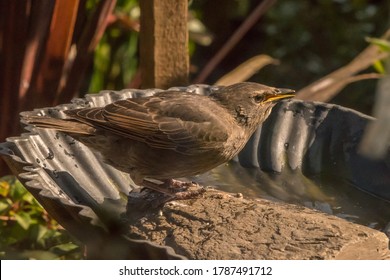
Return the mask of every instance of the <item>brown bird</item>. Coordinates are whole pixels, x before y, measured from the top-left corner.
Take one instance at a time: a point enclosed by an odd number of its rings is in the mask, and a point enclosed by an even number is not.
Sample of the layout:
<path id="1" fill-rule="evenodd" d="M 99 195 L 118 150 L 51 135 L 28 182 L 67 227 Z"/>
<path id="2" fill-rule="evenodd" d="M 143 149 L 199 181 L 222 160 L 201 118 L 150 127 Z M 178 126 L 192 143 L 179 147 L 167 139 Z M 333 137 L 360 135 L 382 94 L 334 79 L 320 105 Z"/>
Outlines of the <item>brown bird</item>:
<path id="1" fill-rule="evenodd" d="M 183 183 L 172 178 L 187 177 L 203 173 L 219 165 L 232 159 L 243 147 L 259 125 L 267 118 L 276 102 L 282 99 L 292 97 L 294 91 L 289 89 L 280 89 L 259 84 L 246 82 L 220 88 L 207 96 L 178 91 L 163 91 L 147 97 L 131 98 L 114 102 L 103 107 L 77 109 L 64 111 L 69 119 L 57 119 L 45 116 L 26 117 L 25 121 L 40 127 L 50 128 L 65 132 L 101 154 L 105 162 L 120 170 L 128 173 L 136 184 L 171 194 L 178 199 L 188 198 L 188 193 L 169 191 L 169 187 L 183 187 Z M 145 178 L 161 180 L 163 184 L 156 184 Z"/>

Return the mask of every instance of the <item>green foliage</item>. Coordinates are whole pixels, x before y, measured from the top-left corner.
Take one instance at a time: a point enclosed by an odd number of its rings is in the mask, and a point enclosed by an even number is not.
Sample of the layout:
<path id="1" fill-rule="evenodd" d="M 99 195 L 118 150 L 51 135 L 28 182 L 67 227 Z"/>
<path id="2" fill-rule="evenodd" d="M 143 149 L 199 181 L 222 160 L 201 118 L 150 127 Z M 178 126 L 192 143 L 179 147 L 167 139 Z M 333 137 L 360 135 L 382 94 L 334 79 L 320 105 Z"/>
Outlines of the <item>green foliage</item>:
<path id="1" fill-rule="evenodd" d="M 368 42 L 379 47 L 381 51 L 390 53 L 390 41 L 377 38 L 375 38 L 367 37 L 366 40 Z M 382 74 L 386 74 L 386 72 L 384 64 L 382 61 L 379 60 L 375 62 L 373 66 L 378 73 Z"/>
<path id="2" fill-rule="evenodd" d="M 0 179 L 0 259 L 77 259 L 81 258 L 80 247 L 72 242 L 73 241 L 57 222 L 50 217 L 37 201 L 24 187 L 21 183 L 12 176 L 7 176 Z"/>
<path id="3" fill-rule="evenodd" d="M 136 29 L 139 18 L 139 10 L 138 1 L 132 0 L 120 0 L 116 5 L 113 23 L 109 25 L 95 51 L 94 64 L 89 87 L 89 92 L 98 92 L 104 89 L 118 89 L 127 88 L 134 76 L 138 68 L 138 33 Z"/>
<path id="4" fill-rule="evenodd" d="M 334 70 L 346 64 L 367 46 L 364 40 L 366 36 L 382 34 L 386 27 L 382 20 L 386 13 L 386 9 L 381 9 L 379 4 L 374 4 L 370 1 L 347 1 L 343 0 L 327 1 L 297 1 L 288 0 L 279 2 L 265 16 L 265 23 L 262 28 L 268 39 L 264 43 L 268 54 L 283 61 L 282 67 L 271 73 L 280 84 L 286 77 L 303 87 L 309 83 L 324 76 Z M 297 72 L 293 69 L 302 69 Z"/>
<path id="5" fill-rule="evenodd" d="M 365 0 L 327 0 L 309 1 L 283 0 L 275 3 L 231 51 L 205 82 L 212 83 L 244 61 L 259 54 L 266 54 L 281 61 L 279 65 L 266 67 L 252 77 L 251 81 L 288 88 L 300 89 L 317 80 L 352 61 L 367 45 L 364 38 L 368 36 L 380 36 L 389 28 L 389 2 L 384 0 L 373 1 Z M 248 0 L 234 1 L 214 0 L 216 1 L 198 0 L 193 2 L 192 8 L 200 10 L 197 14 L 208 29 L 214 36 L 214 41 L 208 48 L 197 47 L 191 60 L 196 66 L 200 70 L 225 43 L 261 1 Z M 357 109 L 362 112 L 370 114 L 374 97 L 377 80 L 365 80 L 348 86 L 330 102 Z"/>
<path id="6" fill-rule="evenodd" d="M 372 38 L 368 37 L 367 39 L 366 37 L 366 41 L 370 43 L 378 46 L 382 51 L 386 52 L 390 52 L 390 41 L 377 38 Z"/>

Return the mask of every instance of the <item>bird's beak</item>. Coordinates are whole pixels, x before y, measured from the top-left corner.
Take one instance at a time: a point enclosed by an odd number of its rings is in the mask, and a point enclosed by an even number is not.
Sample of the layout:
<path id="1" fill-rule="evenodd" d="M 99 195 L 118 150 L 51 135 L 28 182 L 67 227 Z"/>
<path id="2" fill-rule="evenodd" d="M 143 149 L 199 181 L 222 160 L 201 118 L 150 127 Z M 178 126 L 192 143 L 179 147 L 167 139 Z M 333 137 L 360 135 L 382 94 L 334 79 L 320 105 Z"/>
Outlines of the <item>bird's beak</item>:
<path id="1" fill-rule="evenodd" d="M 271 94 L 267 96 L 265 101 L 268 102 L 270 102 L 278 100 L 287 98 L 291 98 L 295 96 L 293 93 L 295 93 L 295 90 L 290 89 L 278 88 L 276 93 L 275 94 Z"/>

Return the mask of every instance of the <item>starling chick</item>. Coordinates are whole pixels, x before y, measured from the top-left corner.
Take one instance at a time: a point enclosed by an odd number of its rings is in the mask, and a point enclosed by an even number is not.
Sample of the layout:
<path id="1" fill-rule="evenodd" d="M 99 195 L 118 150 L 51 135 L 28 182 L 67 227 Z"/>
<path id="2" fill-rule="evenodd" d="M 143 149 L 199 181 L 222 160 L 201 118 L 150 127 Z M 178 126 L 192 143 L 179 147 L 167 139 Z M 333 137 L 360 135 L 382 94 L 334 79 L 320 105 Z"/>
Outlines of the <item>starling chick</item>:
<path id="1" fill-rule="evenodd" d="M 182 184 L 172 178 L 186 177 L 204 173 L 221 164 L 230 160 L 242 149 L 259 125 L 267 118 L 276 102 L 282 99 L 292 97 L 293 90 L 275 88 L 255 83 L 246 82 L 220 88 L 207 96 L 178 91 L 164 91 L 148 97 L 131 98 L 114 102 L 103 107 L 77 109 L 64 111 L 71 118 L 62 120 L 43 116 L 26 117 L 25 121 L 40 127 L 50 128 L 65 132 L 101 154 L 105 162 L 124 172 L 129 173 L 134 182 L 138 185 L 169 193 L 166 187 L 170 187 Z M 161 186 L 153 183 L 145 178 L 160 180 L 164 182 Z M 187 196 L 174 193 L 175 198 L 184 198 Z"/>

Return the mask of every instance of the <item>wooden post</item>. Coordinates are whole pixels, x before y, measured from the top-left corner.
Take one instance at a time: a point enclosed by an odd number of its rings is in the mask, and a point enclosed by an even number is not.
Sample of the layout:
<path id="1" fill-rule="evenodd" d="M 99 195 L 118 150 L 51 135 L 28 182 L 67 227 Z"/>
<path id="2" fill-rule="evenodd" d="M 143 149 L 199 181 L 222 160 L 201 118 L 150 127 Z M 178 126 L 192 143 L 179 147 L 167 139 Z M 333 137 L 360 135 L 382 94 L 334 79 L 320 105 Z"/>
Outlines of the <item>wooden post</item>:
<path id="1" fill-rule="evenodd" d="M 141 16 L 140 47 L 140 63 L 142 79 L 142 88 L 160 88 L 165 89 L 174 86 L 183 86 L 188 84 L 189 65 L 187 20 L 188 10 L 188 0 L 167 0 L 163 1 L 157 0 L 140 0 Z"/>

